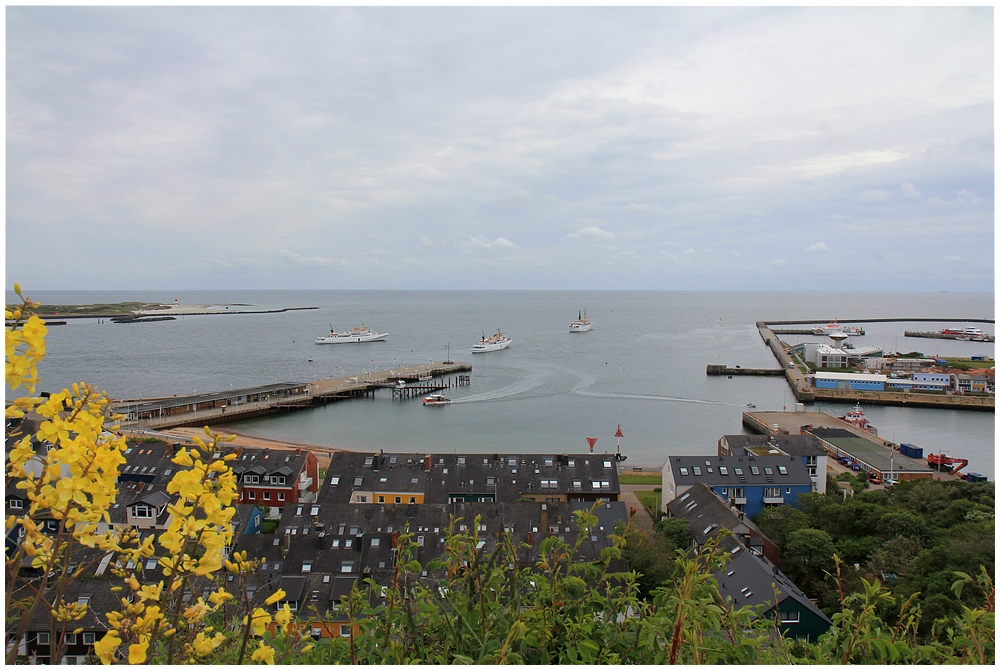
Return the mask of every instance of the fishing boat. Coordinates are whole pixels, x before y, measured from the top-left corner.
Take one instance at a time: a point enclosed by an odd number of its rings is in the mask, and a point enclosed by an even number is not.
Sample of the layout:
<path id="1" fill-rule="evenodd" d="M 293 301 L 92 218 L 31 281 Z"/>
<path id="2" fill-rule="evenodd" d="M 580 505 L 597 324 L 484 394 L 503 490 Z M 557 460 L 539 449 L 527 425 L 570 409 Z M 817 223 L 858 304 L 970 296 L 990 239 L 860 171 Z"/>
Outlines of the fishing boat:
<path id="1" fill-rule="evenodd" d="M 433 394 L 423 398 L 423 406 L 439 406 L 451 404 L 452 401 L 441 394 Z"/>
<path id="2" fill-rule="evenodd" d="M 488 338 L 483 334 L 482 339 L 471 348 L 472 353 L 482 353 L 502 350 L 508 347 L 512 340 L 506 336 L 498 329 L 495 335 Z"/>
<path id="3" fill-rule="evenodd" d="M 329 336 L 317 338 L 314 343 L 318 344 L 357 343 L 380 341 L 384 341 L 389 333 L 378 333 L 362 324 L 362 326 L 345 333 L 339 333 L 333 330 L 332 325 Z"/>
<path id="4" fill-rule="evenodd" d="M 593 327 L 593 323 L 587 319 L 586 310 L 582 310 L 582 314 L 578 312 L 578 319 L 569 324 L 569 332 L 571 333 L 588 331 Z"/>

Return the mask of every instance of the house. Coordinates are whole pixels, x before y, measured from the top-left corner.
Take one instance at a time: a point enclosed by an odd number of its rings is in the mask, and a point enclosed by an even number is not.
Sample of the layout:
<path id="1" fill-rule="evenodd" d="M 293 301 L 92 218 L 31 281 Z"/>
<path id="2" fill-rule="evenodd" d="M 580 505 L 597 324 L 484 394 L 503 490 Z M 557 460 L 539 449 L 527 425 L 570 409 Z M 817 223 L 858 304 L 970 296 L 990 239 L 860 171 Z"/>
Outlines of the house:
<path id="1" fill-rule="evenodd" d="M 269 508 L 271 518 L 276 518 L 286 505 L 314 501 L 319 488 L 319 468 L 317 458 L 311 451 L 302 449 L 288 450 L 237 447 L 218 451 L 213 458 L 232 453 L 237 457 L 230 464 L 239 484 L 238 503 L 256 505 Z"/>
<path id="2" fill-rule="evenodd" d="M 827 454 L 817 437 L 810 435 L 788 435 L 772 434 L 767 436 L 761 435 L 726 435 L 720 438 L 718 445 L 718 456 L 767 456 L 776 455 L 797 456 L 804 463 L 813 485 L 813 492 L 826 493 Z"/>
<path id="3" fill-rule="evenodd" d="M 721 596 L 735 607 L 747 605 L 753 607 L 762 606 L 762 616 L 776 618 L 783 636 L 813 640 L 828 630 L 832 622 L 802 591 L 769 560 L 768 540 L 741 514 L 734 511 L 703 483 L 691 487 L 680 497 L 668 504 L 668 512 L 673 516 L 684 520 L 692 533 L 695 546 L 701 551 L 711 539 L 729 556 L 726 565 L 714 575 Z M 734 535 L 719 538 L 722 529 L 729 529 Z"/>
<path id="4" fill-rule="evenodd" d="M 387 453 L 373 454 L 338 452 L 333 454 L 318 500 L 325 503 L 383 504 L 445 504 L 459 502 L 514 502 L 521 500 L 540 502 L 574 502 L 617 501 L 620 493 L 616 460 L 611 456 L 587 455 L 540 455 L 426 454 Z"/>
<path id="5" fill-rule="evenodd" d="M 692 535 L 692 544 L 699 549 L 711 538 L 715 536 L 717 528 L 725 528 L 734 534 L 751 553 L 765 556 L 771 561 L 777 563 L 780 553 L 776 544 L 767 537 L 744 513 L 734 512 L 725 501 L 703 483 L 700 482 L 667 504 L 668 517 L 684 519 L 689 525 Z"/>
<path id="6" fill-rule="evenodd" d="M 667 504 L 701 481 L 733 506 L 752 517 L 758 516 L 765 507 L 784 504 L 797 505 L 797 496 L 813 491 L 813 482 L 801 458 L 793 456 L 670 456 L 662 467 L 663 511 L 667 512 Z"/>

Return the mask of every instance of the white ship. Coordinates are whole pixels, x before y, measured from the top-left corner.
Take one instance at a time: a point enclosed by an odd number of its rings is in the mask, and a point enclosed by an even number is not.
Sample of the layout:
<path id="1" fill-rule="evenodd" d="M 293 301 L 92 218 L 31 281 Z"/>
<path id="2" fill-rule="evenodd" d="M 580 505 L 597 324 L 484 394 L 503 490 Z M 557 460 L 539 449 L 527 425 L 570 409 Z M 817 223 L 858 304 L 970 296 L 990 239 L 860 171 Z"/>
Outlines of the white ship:
<path id="1" fill-rule="evenodd" d="M 389 333 L 378 333 L 363 325 L 346 333 L 337 333 L 331 327 L 330 336 L 317 338 L 314 343 L 319 344 L 356 343 L 380 341 L 384 341 Z"/>
<path id="2" fill-rule="evenodd" d="M 441 394 L 433 394 L 428 396 L 423 399 L 423 404 L 426 406 L 437 406 L 451 404 L 451 400 L 447 398 Z"/>
<path id="3" fill-rule="evenodd" d="M 472 353 L 482 353 L 502 350 L 508 347 L 511 343 L 511 339 L 507 337 L 498 329 L 495 335 L 488 338 L 484 335 L 481 340 L 474 345 L 471 349 Z"/>
<path id="4" fill-rule="evenodd" d="M 585 332 L 590 330 L 593 326 L 593 322 L 589 321 L 586 314 L 586 310 L 584 310 L 581 316 L 578 312 L 578 319 L 569 324 L 569 333 L 580 332 Z"/>

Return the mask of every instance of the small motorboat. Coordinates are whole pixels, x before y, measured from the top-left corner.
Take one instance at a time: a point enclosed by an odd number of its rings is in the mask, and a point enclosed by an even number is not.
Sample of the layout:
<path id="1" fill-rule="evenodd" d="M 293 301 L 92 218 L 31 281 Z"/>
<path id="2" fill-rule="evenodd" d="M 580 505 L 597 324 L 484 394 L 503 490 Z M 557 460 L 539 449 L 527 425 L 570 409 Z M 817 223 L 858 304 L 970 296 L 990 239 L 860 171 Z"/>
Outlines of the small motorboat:
<path id="1" fill-rule="evenodd" d="M 452 401 L 441 394 L 433 394 L 424 398 L 423 401 L 424 406 L 438 406 L 450 404 Z"/>
<path id="2" fill-rule="evenodd" d="M 746 406 L 748 408 L 756 408 L 756 405 L 752 403 L 747 403 Z"/>

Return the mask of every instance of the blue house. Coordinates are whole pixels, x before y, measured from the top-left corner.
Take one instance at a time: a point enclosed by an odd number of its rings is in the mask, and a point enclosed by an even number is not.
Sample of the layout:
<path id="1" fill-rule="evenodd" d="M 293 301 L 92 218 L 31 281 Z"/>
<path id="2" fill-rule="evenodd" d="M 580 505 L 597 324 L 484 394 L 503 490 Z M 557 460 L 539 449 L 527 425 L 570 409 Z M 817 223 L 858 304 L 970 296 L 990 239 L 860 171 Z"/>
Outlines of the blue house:
<path id="1" fill-rule="evenodd" d="M 703 483 L 733 507 L 751 517 L 759 515 L 766 507 L 786 504 L 798 507 L 798 495 L 813 492 L 813 483 L 803 459 L 792 456 L 670 456 L 662 467 L 663 511 L 668 512 L 666 505 L 698 483 Z"/>

